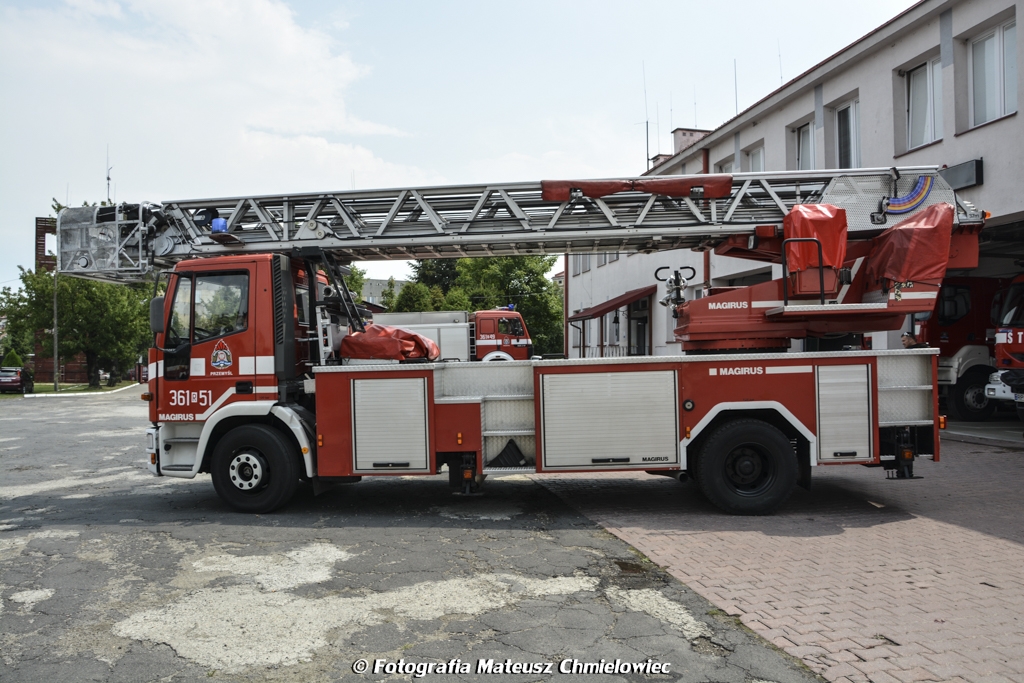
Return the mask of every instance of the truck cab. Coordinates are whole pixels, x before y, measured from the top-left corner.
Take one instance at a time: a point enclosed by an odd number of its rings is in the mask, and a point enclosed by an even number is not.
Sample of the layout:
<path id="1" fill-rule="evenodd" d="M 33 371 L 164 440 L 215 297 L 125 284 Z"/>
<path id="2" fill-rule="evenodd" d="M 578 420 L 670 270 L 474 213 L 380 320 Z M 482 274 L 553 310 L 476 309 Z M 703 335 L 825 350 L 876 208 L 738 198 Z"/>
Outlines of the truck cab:
<path id="1" fill-rule="evenodd" d="M 996 329 L 1008 281 L 1003 279 L 976 277 L 950 277 L 943 280 L 935 308 L 931 313 L 915 315 L 914 333 L 920 341 L 940 349 L 938 364 L 938 383 L 946 398 L 948 410 L 955 419 L 977 421 L 988 419 L 996 410 L 996 403 L 986 396 L 985 389 L 989 376 L 995 369 Z"/>
<path id="2" fill-rule="evenodd" d="M 1013 280 L 1002 304 L 997 321 L 998 326 L 995 339 L 995 351 L 996 365 L 999 370 L 1014 369 L 1024 369 L 1024 275 L 1019 275 Z"/>
<path id="3" fill-rule="evenodd" d="M 522 316 L 511 306 L 494 309 L 477 311 L 470 315 L 471 360 L 489 361 L 496 360 L 529 360 L 533 355 L 533 345 Z"/>
<path id="4" fill-rule="evenodd" d="M 1024 420 L 1024 392 L 1021 392 L 1024 381 L 1024 275 L 1018 275 L 1013 280 L 1001 304 L 995 337 L 995 371 L 990 375 L 988 383 L 985 388 L 986 397 L 992 401 L 1015 401 L 1018 415 Z"/>

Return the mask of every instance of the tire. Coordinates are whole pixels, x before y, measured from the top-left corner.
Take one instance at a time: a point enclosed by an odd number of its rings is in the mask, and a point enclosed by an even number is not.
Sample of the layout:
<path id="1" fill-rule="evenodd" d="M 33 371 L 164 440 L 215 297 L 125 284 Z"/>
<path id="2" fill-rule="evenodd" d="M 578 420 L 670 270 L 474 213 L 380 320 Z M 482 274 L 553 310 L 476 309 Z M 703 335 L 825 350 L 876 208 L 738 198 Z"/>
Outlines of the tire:
<path id="1" fill-rule="evenodd" d="M 1018 403 L 1015 404 L 1017 416 L 1020 421 L 1024 422 L 1024 405 Z"/>
<path id="2" fill-rule="evenodd" d="M 224 502 L 239 511 L 251 513 L 268 513 L 284 505 L 293 497 L 299 483 L 300 471 L 298 457 L 291 442 L 276 429 L 263 425 L 244 425 L 231 430 L 218 442 L 211 460 L 211 473 L 215 491 Z"/>
<path id="3" fill-rule="evenodd" d="M 777 428 L 763 421 L 754 419 L 739 419 L 724 424 L 716 429 L 706 440 L 700 452 L 696 476 L 700 489 L 712 504 L 729 514 L 746 515 L 764 515 L 772 513 L 787 500 L 795 487 L 798 476 L 798 465 L 795 452 L 788 438 Z"/>
<path id="4" fill-rule="evenodd" d="M 948 405 L 951 415 L 954 419 L 968 421 L 983 421 L 989 419 L 994 413 L 996 409 L 996 402 L 985 396 L 985 386 L 988 380 L 989 369 L 979 371 L 975 370 L 968 371 L 949 390 Z"/>

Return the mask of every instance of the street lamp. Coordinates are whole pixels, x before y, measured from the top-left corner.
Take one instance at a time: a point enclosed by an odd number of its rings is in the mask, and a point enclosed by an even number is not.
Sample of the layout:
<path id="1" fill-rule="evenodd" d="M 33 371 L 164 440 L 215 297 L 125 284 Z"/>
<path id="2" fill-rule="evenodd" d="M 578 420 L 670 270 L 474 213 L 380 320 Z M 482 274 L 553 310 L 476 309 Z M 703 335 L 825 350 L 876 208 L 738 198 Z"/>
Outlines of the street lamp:
<path id="1" fill-rule="evenodd" d="M 53 373 L 54 393 L 59 392 L 59 373 L 58 340 L 58 318 L 57 295 L 57 269 L 55 264 L 53 274 L 54 276 L 53 285 L 54 292 L 53 301 Z"/>

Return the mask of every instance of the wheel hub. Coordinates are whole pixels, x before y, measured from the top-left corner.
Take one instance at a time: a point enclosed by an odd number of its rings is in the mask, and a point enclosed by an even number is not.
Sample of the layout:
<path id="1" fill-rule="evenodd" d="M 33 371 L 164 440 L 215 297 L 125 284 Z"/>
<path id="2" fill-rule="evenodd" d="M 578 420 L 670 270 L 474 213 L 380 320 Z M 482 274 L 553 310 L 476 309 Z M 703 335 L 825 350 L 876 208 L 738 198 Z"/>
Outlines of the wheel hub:
<path id="1" fill-rule="evenodd" d="M 251 453 L 243 453 L 235 456 L 229 466 L 229 474 L 232 484 L 237 488 L 244 491 L 251 491 L 265 482 L 265 468 L 260 457 Z"/>
<path id="2" fill-rule="evenodd" d="M 731 453 L 727 461 L 727 472 L 730 480 L 737 486 L 747 486 L 757 481 L 761 476 L 764 469 L 763 459 L 758 453 L 748 448 L 740 448 Z"/>
<path id="3" fill-rule="evenodd" d="M 974 386 L 970 388 L 964 395 L 964 403 L 970 408 L 974 410 L 983 410 L 987 407 L 988 399 L 985 395 L 983 387 Z"/>

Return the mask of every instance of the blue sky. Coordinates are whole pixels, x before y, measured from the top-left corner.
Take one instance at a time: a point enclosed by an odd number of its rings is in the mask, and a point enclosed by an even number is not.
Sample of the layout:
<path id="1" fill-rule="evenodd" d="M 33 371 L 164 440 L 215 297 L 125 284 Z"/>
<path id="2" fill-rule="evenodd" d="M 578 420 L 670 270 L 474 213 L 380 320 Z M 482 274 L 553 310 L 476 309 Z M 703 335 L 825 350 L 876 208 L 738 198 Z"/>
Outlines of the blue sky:
<path id="1" fill-rule="evenodd" d="M 671 151 L 670 127 L 695 125 L 712 129 L 735 114 L 733 63 L 736 59 L 740 110 L 779 86 L 781 76 L 788 80 L 913 4 L 907 0 L 863 0 L 854 6 L 793 0 L 717 2 L 414 2 L 229 0 L 83 0 L 0 2 L 0 239 L 0 285 L 16 285 L 17 265 L 33 266 L 33 217 L 49 214 L 50 198 L 98 201 L 106 196 L 104 169 L 108 144 L 117 201 L 348 189 L 390 186 L 635 175 L 645 170 L 645 74 L 652 154 Z M 371 276 L 402 275 L 404 264 L 369 264 Z"/>

